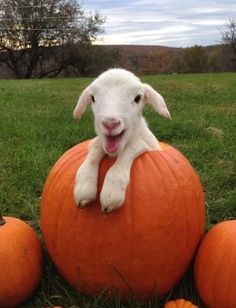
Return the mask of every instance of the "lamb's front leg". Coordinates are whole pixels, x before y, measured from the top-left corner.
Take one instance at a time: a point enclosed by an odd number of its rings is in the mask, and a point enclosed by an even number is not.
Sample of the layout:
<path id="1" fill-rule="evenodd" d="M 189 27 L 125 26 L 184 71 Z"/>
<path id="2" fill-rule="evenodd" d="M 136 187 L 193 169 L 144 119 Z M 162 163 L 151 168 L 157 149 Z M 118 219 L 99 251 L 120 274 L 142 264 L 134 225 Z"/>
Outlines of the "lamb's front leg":
<path id="1" fill-rule="evenodd" d="M 128 145 L 118 156 L 116 161 L 112 167 L 108 171 L 104 180 L 103 187 L 100 196 L 100 200 L 102 208 L 102 211 L 108 213 L 118 208 L 123 204 L 125 199 L 126 189 L 129 183 L 130 175 L 130 170 L 134 159 L 149 149 L 147 145 L 143 140 L 139 139 Z"/>
<path id="2" fill-rule="evenodd" d="M 99 164 L 105 153 L 100 142 L 99 137 L 96 137 L 90 142 L 88 154 L 85 160 L 81 165 L 78 170 L 76 176 L 74 190 L 74 198 L 77 206 L 81 208 L 85 207 L 89 203 L 95 200 L 97 195 L 97 182 L 98 176 Z"/>

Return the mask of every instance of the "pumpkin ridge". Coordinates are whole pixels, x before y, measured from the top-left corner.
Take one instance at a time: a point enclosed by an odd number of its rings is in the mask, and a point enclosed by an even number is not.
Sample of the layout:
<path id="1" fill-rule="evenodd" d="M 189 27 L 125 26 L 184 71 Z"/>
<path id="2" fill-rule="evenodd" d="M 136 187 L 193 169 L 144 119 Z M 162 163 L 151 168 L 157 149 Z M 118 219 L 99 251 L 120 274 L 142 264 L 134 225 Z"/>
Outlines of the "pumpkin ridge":
<path id="1" fill-rule="evenodd" d="M 128 238 L 130 239 L 129 241 L 131 242 L 130 249 L 130 257 L 132 261 L 131 266 L 132 277 L 135 273 L 135 266 L 134 262 L 135 252 L 134 254 L 135 248 L 134 249 L 135 243 L 135 232 L 133 232 L 131 231 L 136 229 L 134 218 L 134 212 L 132 200 L 135 200 L 135 190 L 133 189 L 132 188 L 133 183 L 132 183 L 134 176 L 132 176 L 132 165 L 130 173 L 130 181 L 126 190 L 126 196 L 124 205 L 122 206 L 127 206 L 127 208 L 129 203 L 132 206 L 129 206 L 129 215 L 130 219 L 129 220 L 130 224 L 129 225 L 129 229 Z M 129 190 L 130 192 L 131 193 L 127 193 Z"/>
<path id="2" fill-rule="evenodd" d="M 131 213 L 130 215 L 132 223 L 131 224 L 131 228 L 135 231 L 131 232 L 132 240 L 131 257 L 132 255 L 132 275 L 135 276 L 135 273 L 139 272 L 139 268 L 137 268 L 137 264 L 135 264 L 134 260 L 136 259 L 134 258 L 137 244 L 136 244 L 139 239 L 134 239 L 135 234 L 137 234 L 138 226 L 136 225 L 139 224 L 137 217 L 135 220 L 135 209 L 134 211 L 136 197 L 136 193 L 137 189 L 136 190 L 135 185 L 139 177 L 139 174 L 144 174 L 145 168 L 146 170 L 146 165 L 147 161 L 150 163 L 152 163 L 156 170 L 156 166 L 155 161 L 152 160 L 149 150 L 135 159 L 134 163 L 131 170 L 130 185 L 130 190 L 128 194 L 131 201 L 130 204 Z M 146 195 L 148 194 L 148 189 L 149 189 L 148 185 L 142 185 L 143 194 Z M 139 171 L 139 173 L 138 174 L 135 170 L 136 167 Z"/>
<path id="3" fill-rule="evenodd" d="M 164 164 L 160 164 L 160 158 L 162 158 L 161 151 L 153 151 L 151 152 L 152 154 L 147 156 L 149 157 L 149 158 L 156 170 L 161 177 L 161 181 L 162 185 L 164 184 L 165 186 L 164 190 L 167 191 L 167 185 L 165 183 L 163 175 L 165 174 L 165 170 L 164 170 L 163 169 L 163 165 Z M 161 173 L 162 169 L 164 171 L 162 172 Z M 167 168 L 167 166 L 164 167 L 166 167 L 165 169 Z M 169 168 L 168 169 L 169 171 Z"/>
<path id="4" fill-rule="evenodd" d="M 218 265 L 216 267 L 215 277 L 213 278 L 216 283 L 211 285 L 212 289 L 211 290 L 212 296 L 214 296 L 214 297 L 218 295 L 218 291 L 217 293 L 218 285 L 217 285 L 218 283 L 218 273 L 221 267 L 221 263 L 224 258 L 224 257 L 226 254 L 226 249 L 227 251 L 226 247 L 223 248 L 225 249 L 221 251 L 221 256 L 218 260 Z M 226 287 L 225 284 L 224 287 Z M 218 304 L 218 299 L 217 302 Z M 217 289 L 215 288 L 217 287 Z"/>
<path id="5" fill-rule="evenodd" d="M 178 199 L 187 201 L 188 200 L 188 196 L 186 195 L 185 190 L 183 188 L 185 181 L 183 181 L 184 177 L 182 174 L 183 173 L 181 168 L 178 168 L 178 171 L 181 170 L 181 182 L 180 179 L 180 173 L 177 174 L 176 169 L 177 168 L 170 168 L 170 160 L 172 161 L 174 160 L 177 164 L 179 167 L 179 160 L 173 157 L 169 151 L 167 151 L 167 158 L 163 155 L 161 155 L 161 157 L 168 167 L 170 172 L 172 173 L 173 177 L 175 180 L 175 184 L 177 185 L 176 190 L 175 197 L 179 198 Z M 186 204 L 181 204 L 182 213 L 181 217 L 183 217 L 184 226 L 183 229 L 183 234 L 182 238 L 185 240 L 184 245 L 185 249 L 188 247 L 186 234 L 187 236 L 187 229 L 186 220 L 187 222 Z M 172 149 L 172 151 L 174 150 L 175 154 L 179 152 L 174 149 Z M 182 278 L 180 277 L 179 276 L 178 281 Z M 186 269 L 187 267 L 189 265 L 186 265 Z M 190 260 L 188 260 L 189 264 Z"/>
<path id="6" fill-rule="evenodd" d="M 176 183 L 178 187 L 177 189 L 177 193 L 178 191 L 180 195 L 179 198 L 182 200 L 186 200 L 187 198 L 187 196 L 184 189 L 182 189 L 182 185 L 180 185 L 179 177 L 176 173 L 174 169 L 169 168 L 172 173 Z M 183 218 L 184 224 L 184 231 L 185 247 L 187 246 L 186 237 L 187 231 L 186 220 L 187 216 L 186 211 L 186 205 L 183 205 L 182 207 L 184 219 Z M 173 160 L 179 165 L 179 160 L 176 159 L 171 153 L 167 152 L 167 157 L 163 156 L 165 155 L 162 155 L 162 159 L 167 162 L 167 166 L 169 166 L 169 160 L 170 159 Z M 177 169 L 181 170 L 181 178 L 185 178 L 182 175 L 183 171 L 182 167 Z M 175 150 L 175 156 L 177 152 L 178 155 L 179 153 L 179 152 Z M 168 160 L 167 158 L 168 157 L 169 159 Z"/>
<path id="7" fill-rule="evenodd" d="M 65 199 L 61 201 L 61 207 L 60 205 L 61 210 L 59 211 L 59 215 L 58 215 L 56 220 L 55 223 L 53 230 L 54 232 L 54 236 L 55 246 L 58 247 L 58 243 L 61 241 L 62 243 L 61 237 L 62 235 L 60 231 L 61 229 L 61 222 L 64 218 L 65 220 L 65 204 L 67 200 L 67 198 L 63 198 Z M 70 190 L 68 188 L 65 193 L 65 196 L 70 195 Z M 65 233 L 68 232 L 68 228 L 64 234 L 63 233 L 63 238 L 65 237 Z M 66 243 L 65 239 L 64 242 L 65 243 Z M 69 190 L 69 194 L 68 191 Z M 66 251 L 68 251 L 67 249 Z"/>
<path id="8" fill-rule="evenodd" d="M 211 285 L 212 287 L 212 297 L 215 297 L 216 299 L 216 304 L 224 304 L 224 303 L 219 301 L 219 298 L 217 299 L 218 296 L 220 291 L 221 294 L 221 290 L 219 291 L 219 288 L 221 287 L 221 283 L 219 283 L 218 274 L 219 272 L 222 273 L 221 269 L 223 264 L 222 260 L 226 259 L 226 257 L 228 253 L 228 247 L 224 246 L 224 242 L 222 237 L 222 245 L 219 245 L 219 239 L 217 244 L 218 248 L 220 246 L 224 248 L 225 249 L 221 250 L 221 254 L 220 259 L 218 256 L 218 264 L 216 267 L 215 276 L 213 279 L 216 283 Z M 231 286 L 226 285 L 231 281 L 228 279 L 224 279 L 227 281 L 224 281 L 224 288 L 229 291 Z M 227 258 L 228 266 L 231 258 Z M 226 274 L 228 273 L 224 272 L 225 275 L 228 275 Z M 225 296 L 225 294 L 222 295 Z M 216 295 L 217 293 L 217 297 Z M 222 296 L 221 297 L 222 299 Z"/>
<path id="9" fill-rule="evenodd" d="M 204 197 L 202 189 L 196 189 L 196 185 L 202 188 L 202 184 L 199 177 L 196 173 L 192 172 L 191 178 L 187 173 L 188 179 L 186 180 L 190 185 L 191 183 L 190 189 L 191 187 L 191 193 L 196 201 L 195 203 L 204 205 L 202 207 L 202 212 L 205 212 L 204 201 Z M 190 162 L 177 150 L 173 148 L 174 151 L 170 152 L 168 152 L 166 156 L 171 156 L 173 160 L 173 154 L 178 154 L 178 157 L 182 160 L 183 160 L 186 165 L 185 168 L 183 164 L 180 165 L 180 169 L 183 176 L 183 180 L 186 176 L 186 171 L 185 173 L 186 166 L 193 171 L 194 171 L 194 169 Z M 201 227 L 202 225 L 201 216 L 203 217 L 202 213 L 198 212 L 196 213 L 200 216 L 196 223 L 198 224 L 198 229 L 199 234 L 203 235 L 202 229 Z"/>
<path id="10" fill-rule="evenodd" d="M 174 171 L 169 167 L 169 161 L 168 161 L 163 157 L 168 151 L 168 149 L 165 150 L 166 153 L 164 154 L 161 152 L 163 151 L 152 151 L 147 153 L 146 157 L 150 165 L 151 162 L 153 165 L 153 167 L 150 167 L 150 169 L 158 173 L 161 177 L 161 185 L 166 184 L 166 182 L 163 176 L 164 174 L 165 176 L 167 169 L 169 173 L 174 176 L 176 187 L 179 187 L 179 183 L 178 183 L 176 174 L 172 172 Z M 178 198 L 182 199 L 182 190 L 178 188 L 176 188 L 176 190 L 178 193 Z M 168 189 L 167 185 L 164 185 L 164 191 L 168 191 Z M 164 164 L 160 162 L 161 160 L 165 162 L 167 164 Z M 177 278 L 175 278 L 179 281 L 181 277 L 181 276 Z M 138 166 L 138 170 L 140 167 L 141 166 Z M 147 190 L 148 192 L 148 188 L 147 186 Z M 157 189 L 159 188 L 161 187 L 157 187 Z M 185 237 L 185 236 L 186 235 L 182 236 Z"/>
<path id="11" fill-rule="evenodd" d="M 185 249 L 190 246 L 186 241 L 188 237 L 186 236 L 188 232 L 189 228 L 186 224 L 189 220 L 187 217 L 187 211 L 190 207 L 189 202 L 190 204 L 191 201 L 188 194 L 186 194 L 186 189 L 182 188 L 187 185 L 184 183 L 192 183 L 194 175 L 194 184 L 198 184 L 199 187 L 201 187 L 201 184 L 197 175 L 192 173 L 192 177 L 188 181 L 185 180 L 186 174 L 189 174 L 184 170 L 189 169 L 194 170 L 192 166 L 188 161 L 179 151 L 172 147 L 169 151 L 167 149 L 165 154 L 160 152 L 161 157 L 166 163 L 169 168 L 170 172 L 172 172 L 173 176 L 178 187 L 177 191 L 179 196 L 178 196 L 180 200 L 184 200 L 189 204 L 184 204 L 181 206 L 184 218 L 183 220 L 185 224 L 184 225 L 184 231 L 185 235 L 183 237 L 185 240 Z M 200 227 L 200 221 L 201 223 L 200 214 L 199 212 L 198 227 L 198 232 L 196 229 L 193 236 L 198 239 L 201 234 L 202 237 L 203 233 Z M 197 200 L 198 205 L 200 202 L 199 198 L 195 195 L 197 194 L 197 190 L 192 187 L 194 185 L 191 185 L 191 195 L 194 195 L 195 204 Z M 174 167 L 170 168 L 169 166 L 174 164 L 171 164 L 170 160 L 175 162 Z M 179 164 L 179 160 L 182 161 L 184 160 L 185 166 L 183 164 Z M 188 258 L 188 263 L 190 263 L 193 256 L 190 257 L 192 258 Z M 199 240 L 197 244 L 195 240 L 195 250 Z M 178 173 L 177 170 L 177 165 L 178 167 Z M 204 212 L 204 207 L 203 210 Z M 189 214 L 189 209 L 188 212 Z M 197 232 L 197 237 L 196 235 Z"/>

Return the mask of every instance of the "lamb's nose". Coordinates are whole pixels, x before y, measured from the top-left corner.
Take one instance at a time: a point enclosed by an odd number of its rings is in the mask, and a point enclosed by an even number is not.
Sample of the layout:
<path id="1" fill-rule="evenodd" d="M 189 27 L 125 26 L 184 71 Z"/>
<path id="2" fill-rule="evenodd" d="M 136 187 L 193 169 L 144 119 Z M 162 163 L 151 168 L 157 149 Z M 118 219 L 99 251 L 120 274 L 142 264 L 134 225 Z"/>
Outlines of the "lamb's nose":
<path id="1" fill-rule="evenodd" d="M 113 130 L 114 129 L 118 126 L 120 125 L 120 120 L 116 118 L 106 118 L 102 120 L 102 123 L 103 127 L 109 131 Z"/>

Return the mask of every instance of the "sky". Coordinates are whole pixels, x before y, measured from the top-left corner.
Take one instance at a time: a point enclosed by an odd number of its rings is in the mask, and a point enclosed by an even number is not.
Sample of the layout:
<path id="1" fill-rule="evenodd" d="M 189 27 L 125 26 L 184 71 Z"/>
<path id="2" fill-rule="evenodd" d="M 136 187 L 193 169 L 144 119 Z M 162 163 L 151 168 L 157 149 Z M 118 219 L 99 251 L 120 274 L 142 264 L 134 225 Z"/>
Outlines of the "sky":
<path id="1" fill-rule="evenodd" d="M 173 47 L 189 47 L 197 44 L 203 46 L 219 44 L 221 39 L 221 32 L 228 19 L 236 19 L 236 0 L 135 0 L 83 0 L 81 3 L 83 9 L 93 12 L 98 10 L 102 16 L 106 17 L 106 21 L 103 26 L 105 31 L 99 38 L 97 43 L 104 44 L 151 45 L 157 45 Z"/>

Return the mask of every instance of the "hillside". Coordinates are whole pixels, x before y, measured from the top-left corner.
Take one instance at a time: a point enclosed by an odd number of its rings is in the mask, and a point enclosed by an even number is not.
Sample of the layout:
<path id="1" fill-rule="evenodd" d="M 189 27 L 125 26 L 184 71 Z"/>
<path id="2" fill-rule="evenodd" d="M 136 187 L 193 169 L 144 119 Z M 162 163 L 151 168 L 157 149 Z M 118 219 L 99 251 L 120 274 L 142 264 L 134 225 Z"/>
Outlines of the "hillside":
<path id="1" fill-rule="evenodd" d="M 227 47 L 220 45 L 215 45 L 204 47 L 196 46 L 189 48 L 176 48 L 161 46 L 129 45 L 98 45 L 93 47 L 85 56 L 84 58 L 77 55 L 78 63 L 75 61 L 72 65 L 61 72 L 59 76 L 71 77 L 82 76 L 95 76 L 110 67 L 122 67 L 132 71 L 137 74 L 144 75 L 168 73 L 190 73 L 211 72 L 235 71 L 236 67 L 236 63 L 235 58 Z M 0 64 L 0 78 L 5 79 L 14 78 L 7 66 Z M 66 46 L 59 46 L 54 48 L 58 56 Z M 43 65 L 55 64 L 54 60 L 51 60 L 45 57 Z M 77 49 L 80 50 L 80 46 L 74 46 L 74 55 Z M 84 63 L 83 71 L 82 72 L 81 63 Z"/>
<path id="2" fill-rule="evenodd" d="M 177 52 L 183 49 L 184 48 L 175 48 L 163 46 L 155 45 L 110 45 L 104 45 L 104 47 L 108 50 L 118 49 L 120 51 L 121 55 L 125 57 L 130 56 L 136 56 L 149 55 L 158 51 L 163 50 L 170 52 Z"/>
<path id="3" fill-rule="evenodd" d="M 104 48 L 109 51 L 113 51 L 116 50 L 120 55 L 118 64 L 122 67 L 126 68 L 137 73 L 143 73 L 144 70 L 143 65 L 145 68 L 146 64 L 143 60 L 151 57 L 154 55 L 161 56 L 162 59 L 165 54 L 168 58 L 168 63 L 170 57 L 174 58 L 179 56 L 183 48 L 175 48 L 155 45 L 151 46 L 143 45 L 105 45 Z"/>
<path id="4" fill-rule="evenodd" d="M 103 47 L 109 51 L 116 50 L 119 54 L 119 65 L 139 74 L 143 74 L 170 73 L 174 72 L 178 73 L 189 72 L 201 72 L 232 71 L 231 55 L 229 50 L 224 46 L 219 44 L 217 45 L 212 45 L 204 47 L 196 46 L 189 48 L 175 48 L 163 46 L 152 46 L 130 45 L 106 45 Z M 192 66 L 194 62 L 196 64 L 195 70 L 191 67 L 186 69 L 186 66 Z"/>

